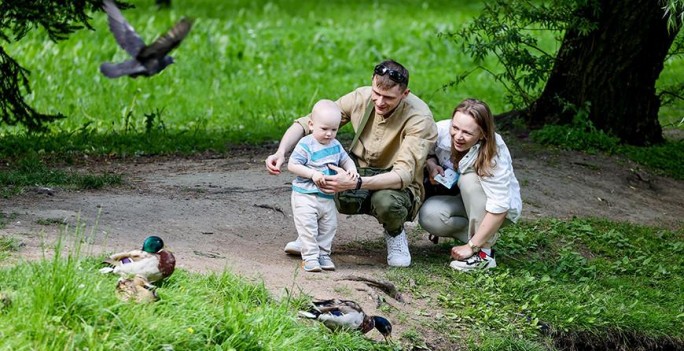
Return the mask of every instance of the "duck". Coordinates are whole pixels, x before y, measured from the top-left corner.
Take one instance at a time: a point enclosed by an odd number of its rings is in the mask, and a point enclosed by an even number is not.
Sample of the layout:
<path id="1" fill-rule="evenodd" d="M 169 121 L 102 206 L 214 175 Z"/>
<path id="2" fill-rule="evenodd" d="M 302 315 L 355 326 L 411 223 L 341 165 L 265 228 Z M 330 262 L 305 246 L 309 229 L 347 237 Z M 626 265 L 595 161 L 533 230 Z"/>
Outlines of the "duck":
<path id="1" fill-rule="evenodd" d="M 123 301 L 134 301 L 140 303 L 153 302 L 159 299 L 158 295 L 156 291 L 156 286 L 152 285 L 147 279 L 140 275 L 136 275 L 133 277 L 120 277 L 116 286 L 116 296 Z"/>
<path id="2" fill-rule="evenodd" d="M 114 254 L 103 262 L 107 267 L 100 269 L 100 273 L 116 273 L 123 277 L 128 278 L 138 275 L 145 279 L 151 283 L 157 282 L 168 277 L 174 272 L 176 260 L 172 252 L 164 248 L 164 242 L 159 236 L 148 236 L 143 243 L 142 249 L 138 249 Z"/>
<path id="3" fill-rule="evenodd" d="M 0 311 L 11 306 L 12 304 L 12 294 L 4 291 L 0 291 Z"/>
<path id="4" fill-rule="evenodd" d="M 358 303 L 350 300 L 336 299 L 329 299 L 327 300 L 317 300 L 312 302 L 312 308 L 308 311 L 298 311 L 301 317 L 318 320 L 330 329 L 334 331 L 341 330 L 357 330 L 365 334 L 374 328 L 378 330 L 384 338 L 386 342 L 391 340 L 392 325 L 385 317 L 367 315 Z"/>

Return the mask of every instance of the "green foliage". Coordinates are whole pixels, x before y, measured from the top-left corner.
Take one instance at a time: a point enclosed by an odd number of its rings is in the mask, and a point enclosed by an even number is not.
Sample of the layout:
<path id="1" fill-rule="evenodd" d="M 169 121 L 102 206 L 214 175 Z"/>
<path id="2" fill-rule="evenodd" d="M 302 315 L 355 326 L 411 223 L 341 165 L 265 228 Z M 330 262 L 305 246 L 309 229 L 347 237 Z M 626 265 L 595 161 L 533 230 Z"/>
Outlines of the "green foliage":
<path id="1" fill-rule="evenodd" d="M 65 40 L 71 33 L 84 27 L 92 28 L 89 23 L 89 18 L 85 11 L 98 9 L 101 4 L 101 0 L 86 0 L 62 1 L 50 0 L 52 1 L 0 1 L 0 57 L 0 108 L 2 120 L 5 124 L 11 125 L 20 124 L 32 131 L 45 130 L 44 124 L 65 117 L 59 113 L 51 115 L 38 112 L 25 102 L 23 93 L 30 94 L 31 90 L 28 77 L 29 71 L 21 66 L 5 51 L 3 42 L 20 41 L 32 28 L 43 28 L 50 39 L 54 41 Z"/>
<path id="2" fill-rule="evenodd" d="M 566 33 L 575 33 L 581 36 L 588 34 L 597 29 L 602 2 L 594 0 L 565 0 L 529 1 L 497 0 L 486 2 L 484 10 L 463 28 L 448 36 L 467 54 L 476 66 L 460 70 L 449 86 L 467 87 L 466 78 L 479 71 L 484 72 L 506 90 L 506 100 L 514 109 L 525 110 L 533 106 L 550 76 Z M 672 119 L 681 120 L 684 83 L 680 69 L 670 64 L 681 61 L 683 36 L 679 33 L 665 62 L 665 68 L 655 86 L 664 106 L 659 112 L 659 119 L 662 125 L 671 125 Z M 669 16 L 672 31 L 676 33 L 681 27 L 684 17 L 684 9 L 680 0 L 668 0 L 661 3 L 665 15 Z M 609 142 L 604 137 L 590 142 Z M 554 72 L 560 76 L 568 72 Z M 565 45 L 573 45 L 566 41 Z"/>
<path id="3" fill-rule="evenodd" d="M 684 23 L 684 1 L 680 0 L 662 0 L 665 15 L 668 19 L 668 29 L 673 30 L 678 30 Z"/>
<path id="4" fill-rule="evenodd" d="M 556 0 L 545 2 L 527 2 L 503 0 L 487 2 L 482 12 L 471 22 L 457 33 L 449 35 L 474 61 L 478 68 L 487 72 L 506 89 L 508 102 L 516 108 L 524 108 L 531 105 L 540 93 L 554 64 L 558 45 L 561 41 L 561 37 L 568 28 L 577 28 L 581 31 L 587 31 L 596 26 L 589 19 L 575 14 L 582 1 L 578 2 L 563 0 Z M 475 70 L 461 76 L 453 83 L 459 85 L 462 80 Z M 487 61 L 492 57 L 495 61 Z"/>
<path id="5" fill-rule="evenodd" d="M 65 116 L 59 114 L 51 115 L 43 114 L 36 111 L 25 102 L 22 93 L 22 88 L 29 93 L 31 92 L 28 80 L 28 71 L 22 67 L 0 46 L 0 71 L 1 75 L 0 82 L 0 108 L 2 115 L 2 122 L 9 125 L 21 124 L 32 131 L 43 129 L 43 124 L 52 121 Z"/>

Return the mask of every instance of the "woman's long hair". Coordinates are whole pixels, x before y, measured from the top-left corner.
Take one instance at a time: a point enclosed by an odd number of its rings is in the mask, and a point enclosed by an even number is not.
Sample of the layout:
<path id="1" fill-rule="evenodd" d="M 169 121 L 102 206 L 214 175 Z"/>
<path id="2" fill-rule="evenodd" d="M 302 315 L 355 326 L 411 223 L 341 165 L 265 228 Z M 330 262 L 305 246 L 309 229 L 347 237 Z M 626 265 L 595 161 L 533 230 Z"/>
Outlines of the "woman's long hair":
<path id="1" fill-rule="evenodd" d="M 452 118 L 458 112 L 468 115 L 474 118 L 481 131 L 483 138 L 480 142 L 481 144 L 474 168 L 479 177 L 491 176 L 491 170 L 496 165 L 492 162 L 497 155 L 494 120 L 490 109 L 485 102 L 471 98 L 467 98 L 460 103 L 454 110 L 452 114 Z M 452 143 L 452 158 L 456 151 L 453 147 L 453 140 Z"/>

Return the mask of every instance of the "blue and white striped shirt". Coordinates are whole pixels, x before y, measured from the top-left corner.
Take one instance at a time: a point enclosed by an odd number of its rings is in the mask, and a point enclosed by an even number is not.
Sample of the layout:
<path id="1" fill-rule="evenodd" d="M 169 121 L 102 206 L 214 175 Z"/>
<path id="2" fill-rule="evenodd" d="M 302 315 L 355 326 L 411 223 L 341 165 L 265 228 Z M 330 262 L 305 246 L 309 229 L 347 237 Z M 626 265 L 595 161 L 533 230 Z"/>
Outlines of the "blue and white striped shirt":
<path id="1" fill-rule="evenodd" d="M 328 165 L 340 166 L 349 157 L 339 141 L 334 138 L 328 145 L 322 145 L 311 134 L 301 138 L 290 156 L 290 162 L 304 165 L 326 175 L 333 175 L 337 173 L 330 169 Z M 296 192 L 308 194 L 316 194 L 323 197 L 329 198 L 333 198 L 333 194 L 327 194 L 320 191 L 312 179 L 297 176 L 292 183 L 292 189 Z"/>

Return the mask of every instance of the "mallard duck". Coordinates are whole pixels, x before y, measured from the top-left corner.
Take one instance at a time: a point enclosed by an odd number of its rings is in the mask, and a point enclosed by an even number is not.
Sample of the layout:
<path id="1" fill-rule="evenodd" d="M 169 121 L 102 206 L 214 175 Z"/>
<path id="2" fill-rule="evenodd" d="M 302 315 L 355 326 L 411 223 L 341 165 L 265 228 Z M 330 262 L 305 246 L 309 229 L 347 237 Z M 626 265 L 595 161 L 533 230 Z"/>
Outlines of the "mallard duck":
<path id="1" fill-rule="evenodd" d="M 10 306 L 11 306 L 12 302 L 12 297 L 10 293 L 0 291 L 0 310 L 1 310 Z"/>
<path id="2" fill-rule="evenodd" d="M 315 319 L 320 321 L 331 330 L 347 329 L 348 330 L 358 330 L 364 334 L 375 328 L 382 334 L 386 341 L 391 340 L 392 324 L 386 319 L 379 316 L 370 316 L 365 313 L 358 303 L 349 300 L 333 299 L 328 300 L 320 300 L 312 302 L 313 306 L 309 311 L 300 311 L 299 315 L 306 318 Z"/>
<path id="3" fill-rule="evenodd" d="M 152 302 L 158 300 L 158 296 L 156 292 L 156 287 L 140 275 L 137 275 L 132 278 L 120 277 L 117 283 L 116 290 L 116 294 L 118 298 L 124 301 L 130 301 L 132 300 L 140 303 L 143 302 Z"/>
<path id="4" fill-rule="evenodd" d="M 116 273 L 124 277 L 129 277 L 139 275 L 151 282 L 156 282 L 169 276 L 174 272 L 175 266 L 175 257 L 171 252 L 165 249 L 162 239 L 157 236 L 150 236 L 145 239 L 142 250 L 133 250 L 114 254 L 104 261 L 109 267 L 102 268 L 99 272 L 106 273 Z"/>

